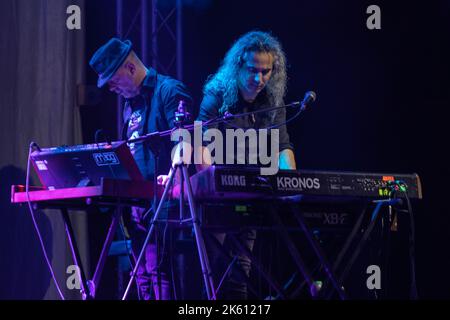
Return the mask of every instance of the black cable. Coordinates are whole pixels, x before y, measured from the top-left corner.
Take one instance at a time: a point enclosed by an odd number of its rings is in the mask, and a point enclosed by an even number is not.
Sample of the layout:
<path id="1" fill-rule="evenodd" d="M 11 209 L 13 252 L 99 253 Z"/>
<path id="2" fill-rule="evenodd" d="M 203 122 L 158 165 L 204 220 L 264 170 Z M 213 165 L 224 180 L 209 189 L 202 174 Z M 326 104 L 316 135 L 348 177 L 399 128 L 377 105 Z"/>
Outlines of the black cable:
<path id="1" fill-rule="evenodd" d="M 281 124 L 270 126 L 263 129 L 269 130 L 267 129 L 272 129 L 280 127 L 287 124 L 297 118 L 304 110 L 305 109 L 300 108 L 298 112 L 292 117 L 284 122 L 282 122 Z"/>
<path id="2" fill-rule="evenodd" d="M 164 225 L 163 237 L 162 242 L 163 240 L 162 246 L 161 255 L 159 263 L 157 264 L 157 268 L 158 270 L 161 266 L 164 260 L 164 255 L 166 244 L 166 239 L 168 227 L 168 222 L 165 222 Z"/>
<path id="3" fill-rule="evenodd" d="M 174 268 L 174 251 L 173 238 L 174 236 L 172 232 L 170 232 L 169 235 L 169 240 L 170 246 L 169 244 L 170 250 L 170 262 L 171 276 L 172 288 L 173 294 L 173 298 L 174 300 L 178 300 L 178 296 L 177 292 L 175 275 Z M 183 254 L 180 254 L 179 257 L 181 260 L 181 255 Z"/>
<path id="4" fill-rule="evenodd" d="M 418 292 L 416 282 L 415 256 L 415 224 L 411 202 L 408 195 L 408 186 L 404 181 L 398 180 L 392 183 L 395 191 L 399 191 L 403 193 L 406 199 L 407 206 L 408 210 L 398 210 L 400 211 L 409 213 L 410 226 L 409 241 L 409 248 L 410 270 L 411 283 L 410 286 L 410 298 L 414 300 L 418 300 Z"/>
<path id="5" fill-rule="evenodd" d="M 123 238 L 125 242 L 125 246 L 127 251 L 127 254 L 128 260 L 132 271 L 134 268 L 134 264 L 136 260 L 135 256 L 133 254 L 132 248 L 128 246 L 128 244 L 127 237 L 125 232 L 125 228 L 122 222 L 122 220 L 119 224 L 123 237 Z M 135 279 L 137 288 L 138 298 L 138 300 L 141 300 L 140 291 L 140 287 L 136 277 Z M 134 259 L 134 263 L 133 264 L 132 258 Z M 130 256 L 131 254 L 131 258 Z"/>
<path id="6" fill-rule="evenodd" d="M 278 128 L 289 123 L 298 117 L 305 109 L 300 108 L 298 112 L 293 116 L 287 120 L 279 124 L 274 125 L 263 128 L 257 128 L 260 130 L 269 130 L 273 129 Z M 251 114 L 255 114 L 256 113 L 273 111 L 271 107 L 269 110 L 265 111 L 266 109 L 254 111 L 252 112 L 242 114 L 235 116 L 234 115 L 228 118 L 232 118 L 241 117 Z M 223 121 L 223 122 L 236 129 L 246 129 L 232 124 L 228 121 L 227 120 L 227 116 L 220 119 Z M 290 106 L 292 105 L 288 105 L 286 106 Z"/>
<path id="7" fill-rule="evenodd" d="M 33 208 L 31 202 L 29 194 L 30 167 L 31 157 L 31 153 L 34 143 L 33 141 L 29 147 L 28 158 L 27 162 L 26 185 L 26 193 L 27 201 L 34 227 L 37 234 L 44 257 L 53 280 L 56 288 L 61 299 L 62 300 L 66 300 L 60 288 L 58 283 L 52 266 L 47 254 L 45 246 L 36 220 Z"/>
<path id="8" fill-rule="evenodd" d="M 235 255 L 232 260 L 229 264 L 223 275 L 220 280 L 218 285 L 214 293 L 214 296 L 217 296 L 222 285 L 226 277 L 229 273 L 231 269 L 231 268 L 237 260 L 237 255 Z"/>
<path id="9" fill-rule="evenodd" d="M 409 213 L 410 223 L 409 249 L 410 265 L 411 279 L 410 298 L 416 300 L 419 298 L 418 293 L 416 282 L 415 258 L 415 225 L 412 207 L 411 202 L 407 193 L 407 190 L 404 191 L 402 190 L 405 196 Z"/>

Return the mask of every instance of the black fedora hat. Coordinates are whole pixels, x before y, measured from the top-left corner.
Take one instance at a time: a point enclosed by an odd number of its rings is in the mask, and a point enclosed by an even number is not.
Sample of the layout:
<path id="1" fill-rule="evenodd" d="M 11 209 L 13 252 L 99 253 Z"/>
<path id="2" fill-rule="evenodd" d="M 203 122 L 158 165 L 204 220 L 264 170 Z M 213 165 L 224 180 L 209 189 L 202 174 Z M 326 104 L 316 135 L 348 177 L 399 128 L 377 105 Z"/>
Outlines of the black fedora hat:
<path id="1" fill-rule="evenodd" d="M 132 44 L 130 40 L 122 41 L 117 38 L 112 38 L 104 45 L 97 50 L 92 57 L 89 63 L 90 65 L 99 76 L 97 85 L 99 88 L 103 87 L 105 83 L 107 83 L 119 68 L 128 56 L 132 49 Z"/>

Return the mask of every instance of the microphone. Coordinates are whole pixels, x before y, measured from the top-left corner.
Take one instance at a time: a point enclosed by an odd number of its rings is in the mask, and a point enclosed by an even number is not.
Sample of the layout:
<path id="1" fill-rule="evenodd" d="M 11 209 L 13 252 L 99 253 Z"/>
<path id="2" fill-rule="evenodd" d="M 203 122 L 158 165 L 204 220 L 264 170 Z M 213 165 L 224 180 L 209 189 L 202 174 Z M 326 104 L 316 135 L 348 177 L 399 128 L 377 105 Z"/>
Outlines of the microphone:
<path id="1" fill-rule="evenodd" d="M 313 91 L 310 91 L 306 92 L 304 97 L 301 103 L 301 109 L 303 110 L 310 104 L 314 102 L 315 102 L 316 98 L 316 93 Z"/>
<path id="2" fill-rule="evenodd" d="M 190 120 L 191 119 L 191 115 L 187 110 L 187 106 L 185 101 L 181 100 L 180 99 L 179 104 L 177 110 L 175 113 L 175 121 L 174 119 L 175 124 L 180 125 L 184 124 L 185 122 Z"/>

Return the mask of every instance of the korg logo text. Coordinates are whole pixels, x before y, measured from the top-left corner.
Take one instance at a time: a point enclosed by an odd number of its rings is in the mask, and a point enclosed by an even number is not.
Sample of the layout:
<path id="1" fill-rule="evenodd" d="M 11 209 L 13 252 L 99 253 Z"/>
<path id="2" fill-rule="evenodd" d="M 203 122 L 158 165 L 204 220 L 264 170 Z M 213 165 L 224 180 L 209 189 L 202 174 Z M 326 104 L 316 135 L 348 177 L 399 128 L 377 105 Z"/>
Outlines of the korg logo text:
<path id="1" fill-rule="evenodd" d="M 221 182 L 223 186 L 238 186 L 245 187 L 246 185 L 246 181 L 245 176 L 231 175 L 222 175 L 221 178 Z"/>
<path id="2" fill-rule="evenodd" d="M 320 182 L 318 178 L 314 178 L 288 177 L 277 177 L 277 183 L 278 189 L 297 189 L 301 190 L 306 189 L 320 189 Z"/>
<path id="3" fill-rule="evenodd" d="M 119 160 L 114 152 L 110 152 L 106 153 L 94 153 L 93 156 L 97 165 L 100 166 L 112 165 L 116 165 L 120 164 Z"/>

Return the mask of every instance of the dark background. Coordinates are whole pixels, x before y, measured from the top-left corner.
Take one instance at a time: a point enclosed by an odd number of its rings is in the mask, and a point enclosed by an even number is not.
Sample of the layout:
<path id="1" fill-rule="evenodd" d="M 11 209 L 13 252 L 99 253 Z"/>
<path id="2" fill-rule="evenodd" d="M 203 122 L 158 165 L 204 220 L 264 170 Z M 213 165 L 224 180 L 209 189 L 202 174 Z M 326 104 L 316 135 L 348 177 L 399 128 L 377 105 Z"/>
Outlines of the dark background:
<path id="1" fill-rule="evenodd" d="M 198 106 L 201 99 L 202 86 L 209 75 L 216 71 L 222 58 L 234 40 L 245 32 L 256 29 L 273 32 L 283 44 L 288 60 L 289 87 L 286 102 L 300 100 L 307 89 L 316 91 L 318 99 L 311 109 L 287 128 L 296 147 L 295 154 L 299 168 L 377 172 L 418 173 L 422 179 L 424 200 L 415 204 L 417 265 L 417 278 L 420 298 L 450 298 L 447 271 L 450 267 L 446 244 L 450 241 L 448 229 L 450 224 L 446 202 L 447 197 L 446 182 L 449 177 L 447 146 L 446 115 L 450 100 L 448 87 L 450 74 L 448 35 L 450 5 L 444 1 L 436 1 L 416 6 L 404 1 L 394 3 L 357 1 L 353 3 L 333 1 L 303 2 L 289 1 L 200 1 L 198 6 L 188 4 L 184 9 L 184 81 L 190 89 Z M 108 1 L 97 0 L 87 2 L 87 49 L 89 57 L 99 45 L 115 34 L 114 11 L 105 10 Z M 99 126 L 99 122 L 113 133 L 115 129 L 111 105 L 115 103 L 115 96 L 105 92 L 102 104 L 84 111 L 83 124 L 85 133 L 95 131 Z M 367 30 L 366 25 L 366 9 L 372 3 L 381 7 L 381 30 Z M 409 277 L 406 263 L 405 268 L 398 271 L 398 278 Z M 88 70 L 89 85 L 95 83 L 95 75 Z M 85 134 L 85 142 L 92 141 L 92 135 Z M 131 32 L 129 37 L 139 39 L 139 35 Z M 138 2 L 129 1 L 130 8 Z M 396 291 L 406 292 L 404 286 Z"/>
<path id="2" fill-rule="evenodd" d="M 450 64 L 449 60 L 450 4 L 443 0 L 415 3 L 404 1 L 282 1 L 238 1 L 186 0 L 183 11 L 184 59 L 184 81 L 190 90 L 198 107 L 202 97 L 202 87 L 208 76 L 216 71 L 226 51 L 240 35 L 255 29 L 272 32 L 282 43 L 287 56 L 289 81 L 286 102 L 300 100 L 306 91 L 313 90 L 317 93 L 317 100 L 308 111 L 287 127 L 294 145 L 298 168 L 332 170 L 376 172 L 418 173 L 422 182 L 424 199 L 414 204 L 414 214 L 416 225 L 416 260 L 419 297 L 427 299 L 450 299 L 449 261 L 447 246 L 450 241 L 447 181 L 450 177 L 449 173 L 447 110 L 450 105 Z M 116 34 L 116 16 L 114 0 L 87 0 L 82 8 L 85 18 L 83 28 L 86 35 L 85 50 L 86 59 L 90 58 L 97 48 Z M 116 139 L 116 96 L 103 89 L 98 104 L 80 106 L 84 144 L 93 142 L 95 130 L 102 128 L 111 139 Z M 388 298 L 407 298 L 409 287 L 407 224 L 400 224 L 400 234 L 392 245 L 391 269 Z M 139 0 L 126 0 L 124 10 L 124 31 L 133 42 L 136 49 L 140 49 Z M 91 261 L 97 258 L 100 243 L 106 233 L 108 218 L 91 215 L 89 219 L 89 234 L 92 238 Z M 115 299 L 118 285 L 115 260 L 110 259 L 101 284 L 100 298 Z M 367 6 L 377 4 L 381 9 L 381 30 L 368 30 L 366 26 Z M 86 85 L 95 85 L 97 78 L 86 62 Z M 160 0 L 161 10 L 172 7 L 174 0 Z M 277 254 L 268 258 L 279 259 L 284 251 L 275 246 L 270 248 Z M 19 177 L 24 174 L 1 171 L 2 175 Z M 24 298 L 32 298 L 37 295 L 31 292 Z M 7 199 L 9 193 L 5 192 L 3 198 Z M 33 279 L 40 275 L 29 274 Z M 43 229 L 47 222 L 42 220 Z"/>

